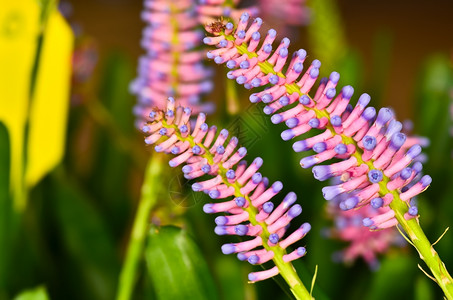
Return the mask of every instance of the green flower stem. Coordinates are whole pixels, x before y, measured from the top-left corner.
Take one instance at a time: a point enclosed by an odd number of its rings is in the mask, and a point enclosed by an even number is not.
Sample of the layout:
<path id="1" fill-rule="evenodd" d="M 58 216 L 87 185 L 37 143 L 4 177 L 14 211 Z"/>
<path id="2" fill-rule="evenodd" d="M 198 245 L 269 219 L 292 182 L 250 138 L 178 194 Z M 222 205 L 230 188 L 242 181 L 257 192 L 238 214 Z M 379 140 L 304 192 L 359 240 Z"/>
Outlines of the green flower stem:
<path id="1" fill-rule="evenodd" d="M 403 215 L 408 211 L 408 204 L 400 199 L 400 194 L 395 190 L 390 192 L 387 188 L 387 183 L 391 180 L 383 174 L 383 179 L 379 184 L 380 186 L 379 195 L 383 196 L 389 193 L 393 194 L 393 200 L 389 206 L 395 213 L 395 217 L 406 233 L 414 246 L 419 253 L 421 258 L 429 268 L 434 277 L 436 282 L 442 289 L 447 299 L 453 300 L 453 280 L 439 256 L 427 238 L 420 226 L 417 218 L 406 220 Z M 362 161 L 362 150 L 358 146 L 356 141 L 352 138 L 343 134 L 337 134 L 332 125 L 328 122 L 327 128 L 335 135 L 340 135 L 344 144 L 348 145 L 351 144 L 355 146 L 356 151 L 352 156 L 356 158 L 358 165 L 365 164 L 371 169 L 375 167 L 373 165 L 374 159 L 366 162 Z M 272 73 L 280 77 L 285 78 L 284 74 L 280 72 L 275 72 L 272 65 L 267 61 L 257 63 L 264 74 Z M 256 53 L 247 51 L 247 43 L 235 46 L 239 54 L 245 54 L 250 58 L 257 57 Z M 285 85 L 288 94 L 298 93 L 300 96 L 304 95 L 297 84 L 294 83 Z M 330 114 L 324 109 L 305 107 L 308 110 L 313 110 L 318 118 L 325 117 L 330 120 Z M 234 41 L 234 37 L 221 33 L 227 40 Z M 308 94 L 304 94 L 312 99 Z"/>
<path id="2" fill-rule="evenodd" d="M 153 155 L 149 161 L 147 166 L 143 185 L 142 184 L 141 196 L 135 218 L 127 250 L 126 255 L 120 275 L 116 300 L 125 300 L 132 299 L 133 290 L 137 277 L 137 268 L 142 256 L 146 235 L 148 229 L 150 212 L 157 201 L 157 195 L 161 185 L 159 182 L 161 175 L 163 162 L 161 155 Z"/>
<path id="3" fill-rule="evenodd" d="M 237 85 L 232 80 L 226 79 L 226 109 L 228 113 L 229 114 L 233 116 L 239 113 L 240 107 L 240 102 L 238 96 Z"/>
<path id="4" fill-rule="evenodd" d="M 266 250 L 275 252 L 274 253 L 273 261 L 279 270 L 280 275 L 283 277 L 289 286 L 291 291 L 298 300 L 308 300 L 312 299 L 310 294 L 301 281 L 296 271 L 291 262 L 283 262 L 283 255 L 287 254 L 285 249 L 283 249 L 277 245 L 275 246 L 269 246 L 268 242 L 270 234 L 267 228 L 268 225 L 264 222 L 258 222 L 255 217 L 258 213 L 258 209 L 252 205 L 252 202 L 248 195 L 243 194 L 240 190 L 243 186 L 237 182 L 231 183 L 227 179 L 226 174 L 228 170 L 220 163 L 217 164 L 219 168 L 218 173 L 221 177 L 223 183 L 229 187 L 233 187 L 235 191 L 234 194 L 235 197 L 244 197 L 248 202 L 248 207 L 243 209 L 249 213 L 249 220 L 252 225 L 260 225 L 263 230 L 260 236 L 263 242 L 263 246 Z M 202 157 L 206 158 L 210 165 L 214 165 L 214 157 L 212 153 L 210 153 L 209 148 L 200 143 L 196 143 L 191 135 L 184 137 L 180 133 L 178 128 L 175 124 L 169 125 L 165 120 L 161 120 L 163 127 L 174 129 L 176 135 L 180 141 L 188 142 L 192 147 L 196 145 L 205 150 Z"/>

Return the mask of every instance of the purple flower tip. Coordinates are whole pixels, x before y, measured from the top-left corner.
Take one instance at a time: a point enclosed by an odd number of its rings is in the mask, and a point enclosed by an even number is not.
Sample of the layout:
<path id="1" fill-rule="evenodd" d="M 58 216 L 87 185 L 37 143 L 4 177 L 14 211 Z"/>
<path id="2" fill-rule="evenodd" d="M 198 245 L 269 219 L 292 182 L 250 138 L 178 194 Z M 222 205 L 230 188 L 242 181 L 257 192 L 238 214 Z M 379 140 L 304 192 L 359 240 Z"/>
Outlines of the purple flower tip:
<path id="1" fill-rule="evenodd" d="M 345 144 L 339 144 L 335 146 L 334 150 L 336 154 L 341 155 L 345 154 L 348 149 Z"/>
<path id="2" fill-rule="evenodd" d="M 267 94 L 267 93 L 263 95 L 262 99 L 263 103 L 268 103 L 272 101 L 273 99 L 272 95 L 271 94 Z"/>
<path id="3" fill-rule="evenodd" d="M 230 71 L 227 73 L 227 78 L 230 79 L 235 79 L 236 78 L 233 73 L 234 72 Z"/>
<path id="4" fill-rule="evenodd" d="M 248 257 L 243 253 L 238 253 L 237 256 L 238 260 L 243 261 L 247 260 Z"/>
<path id="5" fill-rule="evenodd" d="M 180 153 L 180 148 L 176 146 L 175 146 L 171 149 L 171 153 L 175 155 L 179 153 Z"/>
<path id="6" fill-rule="evenodd" d="M 261 167 L 263 163 L 263 159 L 259 157 L 258 157 L 252 162 L 257 166 L 255 167 L 259 168 Z M 254 174 L 258 174 L 260 173 L 256 173 Z"/>
<path id="7" fill-rule="evenodd" d="M 288 49 L 286 48 L 281 48 L 279 52 L 279 56 L 284 58 L 288 56 Z"/>
<path id="8" fill-rule="evenodd" d="M 262 181 L 262 177 L 261 173 L 255 173 L 252 177 L 252 182 L 255 184 L 257 184 L 261 182 Z"/>
<path id="9" fill-rule="evenodd" d="M 250 62 L 247 60 L 245 60 L 241 62 L 239 66 L 240 66 L 241 69 L 246 69 L 250 67 Z"/>
<path id="10" fill-rule="evenodd" d="M 322 190 L 323 197 L 327 200 L 331 200 L 335 197 L 342 192 L 337 186 L 325 186 L 327 187 L 323 187 Z"/>
<path id="11" fill-rule="evenodd" d="M 251 37 L 253 37 L 251 38 L 255 41 L 259 41 L 260 39 L 260 33 L 258 32 L 254 32 Z"/>
<path id="12" fill-rule="evenodd" d="M 289 192 L 282 201 L 286 206 L 289 206 L 293 204 L 297 199 L 297 195 L 293 192 Z"/>
<path id="13" fill-rule="evenodd" d="M 265 106 L 263 110 L 263 112 L 267 115 L 269 115 L 273 113 L 274 111 L 274 109 L 273 108 L 269 106 Z"/>
<path id="14" fill-rule="evenodd" d="M 221 40 L 218 45 L 222 48 L 224 48 L 228 45 L 228 41 L 226 40 Z"/>
<path id="15" fill-rule="evenodd" d="M 196 145 L 192 148 L 192 152 L 197 155 L 201 153 L 201 148 L 197 145 Z"/>
<path id="16" fill-rule="evenodd" d="M 202 185 L 199 183 L 194 183 L 192 186 L 192 190 L 196 192 L 201 190 L 202 189 Z"/>
<path id="17" fill-rule="evenodd" d="M 256 94 L 252 94 L 249 98 L 250 102 L 255 103 L 259 102 L 261 100 L 260 97 L 259 98 Z"/>
<path id="18" fill-rule="evenodd" d="M 220 226 L 225 225 L 226 225 L 227 221 L 228 223 L 228 218 L 225 216 L 219 216 L 215 218 L 215 223 Z"/>
<path id="19" fill-rule="evenodd" d="M 230 22 L 229 21 L 226 25 L 226 29 L 230 30 L 234 28 L 234 25 Z"/>
<path id="20" fill-rule="evenodd" d="M 276 114 L 271 117 L 271 121 L 273 124 L 277 124 L 281 123 L 281 122 L 283 118 L 280 114 Z"/>
<path id="21" fill-rule="evenodd" d="M 273 211 L 274 205 L 272 202 L 265 202 L 262 207 L 262 208 L 264 212 L 269 214 Z"/>
<path id="22" fill-rule="evenodd" d="M 311 225 L 308 223 L 303 223 L 300 228 L 302 229 L 302 233 L 305 234 L 307 234 L 311 229 Z"/>
<path id="23" fill-rule="evenodd" d="M 350 198 L 349 198 L 344 201 L 344 204 L 347 210 L 349 210 L 355 208 L 359 201 L 359 198 L 355 196 L 354 196 Z"/>
<path id="24" fill-rule="evenodd" d="M 306 254 L 306 248 L 304 247 L 299 247 L 298 249 L 297 247 L 297 252 L 298 256 L 302 257 L 303 256 Z"/>
<path id="25" fill-rule="evenodd" d="M 374 221 L 369 218 L 364 218 L 362 222 L 363 226 L 368 227 L 372 226 L 374 223 Z"/>
<path id="26" fill-rule="evenodd" d="M 208 126 L 206 123 L 203 123 L 200 127 L 201 130 L 203 131 L 207 131 L 209 127 Z"/>
<path id="27" fill-rule="evenodd" d="M 164 149 L 160 146 L 155 146 L 154 148 L 156 152 L 160 152 Z"/>
<path id="28" fill-rule="evenodd" d="M 373 150 L 376 146 L 377 145 L 377 141 L 375 137 L 373 136 L 365 136 L 362 140 L 363 145 L 365 149 L 369 151 Z"/>
<path id="29" fill-rule="evenodd" d="M 226 172 L 226 177 L 229 179 L 234 179 L 235 177 L 235 171 L 231 169 Z"/>
<path id="30" fill-rule="evenodd" d="M 224 60 L 221 56 L 217 56 L 214 58 L 214 62 L 217 64 L 221 64 L 225 61 Z"/>
<path id="31" fill-rule="evenodd" d="M 192 167 L 188 165 L 185 165 L 182 169 L 183 173 L 190 173 L 192 171 Z"/>
<path id="32" fill-rule="evenodd" d="M 237 64 L 235 60 L 229 60 L 226 64 L 227 68 L 231 69 L 235 68 Z"/>
<path id="33" fill-rule="evenodd" d="M 313 166 L 317 163 L 317 160 L 312 156 L 307 156 L 309 157 L 302 158 L 300 161 L 300 166 L 303 168 L 309 168 Z"/>
<path id="34" fill-rule="evenodd" d="M 214 56 L 209 50 L 206 54 L 206 56 L 208 59 L 212 59 Z"/>
<path id="35" fill-rule="evenodd" d="M 244 147 L 242 147 L 238 149 L 238 152 L 241 157 L 244 157 L 246 155 L 247 151 L 248 150 Z"/>
<path id="36" fill-rule="evenodd" d="M 157 113 L 155 111 L 151 111 L 149 114 L 149 118 L 154 119 L 155 118 Z"/>
<path id="37" fill-rule="evenodd" d="M 216 152 L 219 154 L 223 154 L 225 151 L 225 150 L 224 146 L 220 145 L 216 148 Z"/>
<path id="38" fill-rule="evenodd" d="M 279 235 L 275 233 L 271 234 L 270 233 L 269 239 L 270 243 L 275 244 L 277 244 L 279 240 Z"/>
<path id="39" fill-rule="evenodd" d="M 247 77 L 246 77 L 242 75 L 240 77 L 239 75 L 236 79 L 236 81 L 237 83 L 242 85 L 243 84 L 247 81 Z"/>
<path id="40" fill-rule="evenodd" d="M 222 245 L 221 249 L 223 254 L 227 254 L 225 255 L 231 254 L 236 252 L 236 246 L 235 248 L 234 244 L 225 244 L 223 245 Z"/>
<path id="41" fill-rule="evenodd" d="M 303 105 L 308 105 L 310 103 L 310 99 L 308 95 L 303 95 L 299 98 L 299 102 Z"/>
<path id="42" fill-rule="evenodd" d="M 246 201 L 244 197 L 237 197 L 236 199 L 235 197 L 235 202 L 238 207 L 243 207 L 245 205 Z"/>
<path id="43" fill-rule="evenodd" d="M 278 83 L 279 81 L 279 76 L 277 75 L 271 75 L 269 78 L 269 82 L 274 85 Z"/>
<path id="44" fill-rule="evenodd" d="M 350 99 L 352 96 L 354 92 L 354 90 L 352 86 L 348 85 L 342 88 L 342 94 L 343 98 L 348 99 Z"/>
<path id="45" fill-rule="evenodd" d="M 376 111 L 374 107 L 367 107 L 362 114 L 363 118 L 364 118 L 368 121 L 374 118 L 376 114 Z"/>
<path id="46" fill-rule="evenodd" d="M 373 183 L 378 183 L 383 180 L 383 175 L 381 171 L 379 170 L 373 169 L 368 172 L 368 177 L 370 182 Z"/>
<path id="47" fill-rule="evenodd" d="M 420 162 L 415 162 L 412 167 L 412 168 L 416 173 L 420 173 L 422 171 L 423 167 L 422 163 Z"/>
<path id="48" fill-rule="evenodd" d="M 317 59 L 316 59 L 312 61 L 312 66 L 318 69 L 321 67 L 321 62 Z"/>
<path id="49" fill-rule="evenodd" d="M 283 96 L 279 99 L 279 103 L 283 106 L 285 106 L 289 104 L 290 100 L 288 96 Z"/>
<path id="50" fill-rule="evenodd" d="M 268 35 L 271 37 L 275 37 L 277 33 L 275 29 L 269 29 L 268 31 Z"/>
<path id="51" fill-rule="evenodd" d="M 263 47 L 263 51 L 268 54 L 272 51 L 272 46 L 271 44 L 267 44 Z"/>
<path id="52" fill-rule="evenodd" d="M 324 142 L 319 142 L 315 144 L 312 149 L 317 153 L 320 153 L 326 150 L 326 143 Z"/>
<path id="53" fill-rule="evenodd" d="M 166 135 L 167 131 L 167 128 L 162 128 L 159 130 L 159 134 L 162 135 Z"/>
<path id="54" fill-rule="evenodd" d="M 292 129 L 286 129 L 288 130 L 284 130 L 281 134 L 281 138 L 285 141 L 287 141 L 291 139 L 296 135 L 294 134 Z M 297 151 L 295 152 L 299 152 L 301 151 Z"/>
<path id="55" fill-rule="evenodd" d="M 241 224 L 240 225 L 236 225 L 234 229 L 236 234 L 240 236 L 243 236 L 247 234 L 249 230 L 248 227 L 248 226 Z"/>
<path id="56" fill-rule="evenodd" d="M 277 181 L 273 183 L 272 188 L 275 194 L 276 193 L 277 193 L 282 190 L 283 186 L 283 184 L 279 181 Z"/>
<path id="57" fill-rule="evenodd" d="M 332 176 L 332 174 L 328 165 L 319 165 L 314 167 L 313 167 L 312 171 L 314 175 L 315 179 L 319 180 L 320 181 L 324 181 Z"/>
<path id="58" fill-rule="evenodd" d="M 216 226 L 214 230 L 215 234 L 220 235 L 225 235 L 227 234 L 226 227 L 224 226 Z"/>
<path id="59" fill-rule="evenodd" d="M 424 175 L 421 179 L 420 181 L 422 185 L 423 188 L 424 186 L 424 188 L 430 185 L 432 181 L 432 180 L 431 176 L 427 175 Z"/>
<path id="60" fill-rule="evenodd" d="M 293 128 L 298 125 L 299 121 L 297 118 L 291 118 L 287 120 L 286 120 L 285 124 L 290 128 Z"/>
<path id="61" fill-rule="evenodd" d="M 309 126 L 311 126 L 313 128 L 318 128 L 320 124 L 320 123 L 319 119 L 315 118 L 313 118 L 308 121 Z"/>
<path id="62" fill-rule="evenodd" d="M 377 209 L 383 206 L 383 199 L 378 197 L 379 198 L 376 198 L 372 199 L 370 203 L 373 208 Z"/>
<path id="63" fill-rule="evenodd" d="M 205 44 L 209 44 L 211 42 L 211 38 L 209 37 L 205 37 L 203 40 L 203 41 Z"/>
<path id="64" fill-rule="evenodd" d="M 390 146 L 394 148 L 394 149 L 398 149 L 405 143 L 406 139 L 406 135 L 400 132 L 393 135 L 392 136 Z"/>
<path id="65" fill-rule="evenodd" d="M 183 133 L 187 133 L 188 132 L 188 128 L 187 125 L 183 125 L 179 127 L 180 132 Z"/>
<path id="66" fill-rule="evenodd" d="M 303 64 L 300 62 L 297 63 L 293 66 L 293 70 L 297 73 L 301 73 L 303 69 Z"/>
<path id="67" fill-rule="evenodd" d="M 332 116 L 330 120 L 331 124 L 335 127 L 341 126 L 342 122 L 341 117 L 337 115 L 333 115 L 335 116 Z"/>
<path id="68" fill-rule="evenodd" d="M 171 167 L 175 167 L 176 165 L 176 163 L 172 160 L 169 161 L 169 166 Z"/>
<path id="69" fill-rule="evenodd" d="M 209 173 L 211 170 L 211 166 L 208 164 L 206 164 L 202 166 L 201 169 L 205 174 Z"/>
<path id="70" fill-rule="evenodd" d="M 328 89 L 326 93 L 326 97 L 329 99 L 331 99 L 336 96 L 334 95 L 338 92 L 333 88 L 329 89 Z"/>
<path id="71" fill-rule="evenodd" d="M 213 204 L 211 203 L 207 203 L 209 204 L 205 204 L 203 207 L 203 211 L 208 214 L 211 214 L 216 212 L 216 211 L 212 209 Z"/>
<path id="72" fill-rule="evenodd" d="M 406 180 L 411 176 L 412 172 L 412 168 L 408 167 L 406 168 L 404 168 L 400 173 L 400 175 L 401 179 Z"/>
<path id="73" fill-rule="evenodd" d="M 366 107 L 369 103 L 371 99 L 371 97 L 366 93 L 363 94 L 359 97 L 358 104 L 359 105 L 362 107 Z"/>
<path id="74" fill-rule="evenodd" d="M 247 259 L 250 264 L 254 264 L 253 265 L 258 263 L 259 261 L 259 256 L 258 256 L 254 254 L 255 255 L 252 255 Z M 249 275 L 249 280 L 250 278 L 250 273 Z"/>
<path id="75" fill-rule="evenodd" d="M 393 113 L 391 109 L 389 108 L 385 108 L 385 107 L 380 109 L 378 114 L 377 121 L 380 124 L 385 124 L 393 117 Z"/>
<path id="76" fill-rule="evenodd" d="M 421 153 L 422 149 L 420 145 L 413 145 L 408 151 L 406 155 L 410 157 L 412 159 L 413 159 L 419 155 Z"/>
<path id="77" fill-rule="evenodd" d="M 302 211 L 302 207 L 298 204 L 294 205 L 288 210 L 288 213 L 287 213 L 289 217 L 294 218 L 301 214 Z"/>
<path id="78" fill-rule="evenodd" d="M 411 206 L 408 211 L 409 214 L 413 216 L 417 216 L 418 214 L 418 208 L 415 206 Z"/>
<path id="79" fill-rule="evenodd" d="M 262 80 L 259 78 L 254 78 L 253 80 L 252 78 L 251 85 L 254 87 L 259 87 L 261 84 Z"/>
<path id="80" fill-rule="evenodd" d="M 304 140 L 300 140 L 302 141 L 298 141 L 294 143 L 292 147 L 295 152 L 300 152 L 308 150 L 309 148 Z"/>
<path id="81" fill-rule="evenodd" d="M 216 189 L 209 191 L 209 195 L 212 199 L 216 199 L 220 196 L 220 192 Z"/>
<path id="82" fill-rule="evenodd" d="M 329 80 L 334 83 L 338 83 L 338 82 L 340 78 L 340 74 L 337 72 L 332 72 L 329 77 Z"/>
<path id="83" fill-rule="evenodd" d="M 255 281 L 257 278 L 257 276 L 253 273 L 249 273 L 248 276 L 249 281 Z"/>
<path id="84" fill-rule="evenodd" d="M 309 73 L 310 77 L 313 78 L 313 79 L 318 77 L 319 75 L 319 69 L 317 68 L 312 68 Z"/>

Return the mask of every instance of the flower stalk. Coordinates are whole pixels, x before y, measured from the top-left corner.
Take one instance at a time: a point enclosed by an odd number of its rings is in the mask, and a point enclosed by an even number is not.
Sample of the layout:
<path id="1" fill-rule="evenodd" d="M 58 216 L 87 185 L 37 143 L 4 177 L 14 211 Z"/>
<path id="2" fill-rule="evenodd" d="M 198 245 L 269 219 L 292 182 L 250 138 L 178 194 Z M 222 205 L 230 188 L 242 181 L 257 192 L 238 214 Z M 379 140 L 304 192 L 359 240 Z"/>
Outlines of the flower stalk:
<path id="1" fill-rule="evenodd" d="M 246 154 L 246 149 L 241 147 L 235 151 L 238 144 L 237 138 L 233 137 L 227 141 L 228 133 L 224 128 L 216 137 L 217 130 L 215 126 L 210 127 L 204 122 L 206 117 L 203 113 L 199 114 L 193 130 L 191 130 L 190 120 L 191 112 L 188 108 L 175 107 L 175 100 L 169 97 L 167 111 L 153 111 L 150 115 L 150 122 L 142 128 L 148 136 L 144 139 L 146 144 L 154 144 L 163 139 L 154 149 L 158 152 L 164 152 L 179 155 L 169 161 L 171 168 L 186 163 L 182 170 L 186 179 L 194 179 L 210 174 L 210 179 L 192 184 L 193 191 L 204 191 L 213 199 L 218 199 L 234 197 L 232 200 L 206 204 L 203 209 L 207 213 L 227 213 L 214 219 L 217 225 L 215 232 L 219 235 L 228 235 L 251 236 L 253 239 L 237 243 L 224 244 L 221 251 L 225 254 L 237 253 L 238 259 L 247 261 L 252 264 L 262 264 L 271 260 L 276 265 L 271 269 L 250 273 L 248 278 L 251 283 L 270 278 L 279 274 L 285 279 L 296 299 L 313 299 L 301 281 L 290 261 L 306 255 L 305 247 L 299 247 L 288 254 L 286 248 L 301 239 L 311 230 L 310 224 L 304 223 L 296 230 L 284 238 L 290 222 L 302 212 L 301 206 L 295 203 L 297 197 L 293 192 L 288 193 L 280 204 L 274 210 L 274 205 L 270 200 L 282 190 L 283 184 L 278 181 L 269 186 L 269 180 L 257 172 L 263 162 L 261 158 L 257 158 L 248 166 L 242 159 Z"/>
<path id="2" fill-rule="evenodd" d="M 250 23 L 248 14 L 243 14 L 236 27 L 231 23 L 208 26 L 207 31 L 214 35 L 204 39 L 205 44 L 216 45 L 217 49 L 208 52 L 207 56 L 219 64 L 225 63 L 231 70 L 226 76 L 249 89 L 262 86 L 270 86 L 269 89 L 250 95 L 250 101 L 254 103 L 262 101 L 268 105 L 263 109 L 275 125 L 284 121 L 289 128 L 281 133 L 282 140 L 290 140 L 309 131 L 313 128 L 323 130 L 322 133 L 294 143 L 292 148 L 297 152 L 312 150 L 317 154 L 302 158 L 300 163 L 303 168 L 313 167 L 313 174 L 316 179 L 323 181 L 333 177 L 341 178 L 341 185 L 323 187 L 323 195 L 326 200 L 331 200 L 339 195 L 346 195 L 347 199 L 339 203 L 340 209 L 349 210 L 369 205 L 376 209 L 386 208 L 385 212 L 373 218 L 365 218 L 362 224 L 373 230 L 389 228 L 400 224 L 427 265 L 448 299 L 453 299 L 453 280 L 419 225 L 417 208 L 411 199 L 426 189 L 431 182 L 431 176 L 421 176 L 422 165 L 417 160 L 425 140 L 415 137 L 408 137 L 400 132 L 403 126 L 394 117 L 391 109 L 383 108 L 377 113 L 373 107 L 366 107 L 371 99 L 366 93 L 361 96 L 356 106 L 352 107 L 349 103 L 355 89 L 346 85 L 336 97 L 336 88 L 340 75 L 334 71 L 329 78 L 322 78 L 314 96 L 308 95 L 319 76 L 320 61 L 314 60 L 304 74 L 302 72 L 307 53 L 302 49 L 295 52 L 291 59 L 288 52 L 290 40 L 285 37 L 274 51 L 272 44 L 276 37 L 276 30 L 270 29 L 260 46 L 261 38 L 259 31 L 263 21 L 259 18 Z M 330 165 L 316 165 L 334 158 L 338 158 L 344 160 Z"/>

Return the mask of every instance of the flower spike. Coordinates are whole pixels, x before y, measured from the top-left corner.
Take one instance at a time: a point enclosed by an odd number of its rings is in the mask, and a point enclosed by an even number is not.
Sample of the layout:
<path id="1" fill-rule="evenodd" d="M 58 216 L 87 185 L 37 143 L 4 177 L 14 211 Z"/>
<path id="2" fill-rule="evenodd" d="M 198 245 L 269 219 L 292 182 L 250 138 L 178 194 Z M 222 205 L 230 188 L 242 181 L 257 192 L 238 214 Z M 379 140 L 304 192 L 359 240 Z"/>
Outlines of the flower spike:
<path id="1" fill-rule="evenodd" d="M 231 70 L 227 76 L 249 89 L 262 86 L 267 88 L 250 96 L 251 102 L 255 103 L 261 101 L 265 103 L 264 112 L 270 116 L 274 124 L 285 122 L 289 128 L 281 133 L 282 140 L 295 140 L 314 128 L 323 131 L 317 135 L 295 141 L 292 148 L 297 152 L 316 151 L 314 155 L 303 158 L 300 163 L 302 168 L 312 168 L 315 178 L 322 181 L 335 177 L 341 178 L 341 183 L 333 186 L 328 186 L 323 189 L 323 195 L 328 201 L 339 195 L 346 195 L 346 200 L 339 203 L 341 209 L 346 210 L 355 209 L 369 205 L 376 198 L 388 199 L 396 193 L 407 203 L 406 218 L 413 218 L 418 214 L 409 214 L 411 198 L 424 191 L 430 185 L 431 179 L 427 174 L 417 184 L 418 165 L 417 160 L 425 140 L 414 137 L 408 138 L 402 131 L 402 124 L 395 119 L 392 110 L 385 108 L 378 111 L 369 105 L 370 98 L 369 94 L 362 94 L 354 108 L 350 103 L 354 90 L 351 86 L 337 87 L 340 76 L 336 71 L 327 78 L 322 78 L 315 90 L 314 86 L 319 77 L 320 61 L 315 59 L 310 65 L 306 63 L 307 53 L 302 48 L 291 55 L 288 51 L 290 40 L 285 38 L 275 46 L 276 31 L 271 28 L 262 39 L 259 30 L 263 22 L 258 18 L 231 30 L 213 33 L 215 37 L 204 43 L 214 45 L 218 48 L 209 52 L 207 56 L 227 64 Z M 386 214 L 382 221 L 373 221 L 372 228 L 376 229 L 389 227 L 397 224 L 395 217 Z M 334 158 L 340 159 L 343 161 L 320 165 Z M 388 206 L 391 201 L 387 201 L 383 205 Z M 303 73 L 304 65 L 308 66 Z M 313 91 L 314 96 L 308 95 Z M 403 187 L 410 187 L 407 191 Z"/>
<path id="2" fill-rule="evenodd" d="M 134 108 L 134 113 L 137 118 L 136 127 L 141 128 L 147 120 L 152 107 L 165 108 L 166 104 L 164 99 L 170 95 L 178 99 L 180 105 L 189 106 L 196 112 L 204 111 L 209 112 L 213 110 L 213 103 L 200 103 L 201 95 L 208 93 L 212 90 L 212 83 L 210 79 L 213 71 L 204 67 L 203 62 L 205 52 L 196 48 L 201 44 L 203 32 L 198 29 L 198 15 L 195 9 L 195 2 L 191 0 L 179 0 L 175 1 L 165 0 L 144 0 L 145 9 L 142 13 L 142 18 L 147 24 L 144 30 L 141 43 L 146 52 L 139 60 L 138 71 L 138 76 L 130 85 L 131 92 L 137 96 L 138 101 Z"/>
<path id="3" fill-rule="evenodd" d="M 297 196 L 292 192 L 288 193 L 280 204 L 274 208 L 272 199 L 283 190 L 283 184 L 278 181 L 270 184 L 267 178 L 258 172 L 263 163 L 262 158 L 257 158 L 249 165 L 243 159 L 248 151 L 243 147 L 239 147 L 237 137 L 232 137 L 228 140 L 228 131 L 224 129 L 219 132 L 215 126 L 209 127 L 205 122 L 205 114 L 199 114 L 192 129 L 189 119 L 191 111 L 174 105 L 175 101 L 169 97 L 166 111 L 154 110 L 151 121 L 145 124 L 147 137 L 145 139 L 145 144 L 156 144 L 155 149 L 161 152 L 178 154 L 169 163 L 172 168 L 181 165 L 186 178 L 199 180 L 191 186 L 194 191 L 203 191 L 217 201 L 203 205 L 203 210 L 207 213 L 223 213 L 215 219 L 216 226 L 215 233 L 219 235 L 228 235 L 249 236 L 253 238 L 236 243 L 224 244 L 221 249 L 224 254 L 237 254 L 240 260 L 247 260 L 252 264 L 261 264 L 272 259 L 276 266 L 266 271 L 250 273 L 248 278 L 252 282 L 263 280 L 276 275 L 281 274 L 294 290 L 304 289 L 300 280 L 289 262 L 305 255 L 305 248 L 301 247 L 288 254 L 285 249 L 304 237 L 311 229 L 310 224 L 305 223 L 297 230 L 286 236 L 290 221 L 302 212 L 301 206 L 295 203 Z M 225 198 L 224 202 L 218 201 Z"/>

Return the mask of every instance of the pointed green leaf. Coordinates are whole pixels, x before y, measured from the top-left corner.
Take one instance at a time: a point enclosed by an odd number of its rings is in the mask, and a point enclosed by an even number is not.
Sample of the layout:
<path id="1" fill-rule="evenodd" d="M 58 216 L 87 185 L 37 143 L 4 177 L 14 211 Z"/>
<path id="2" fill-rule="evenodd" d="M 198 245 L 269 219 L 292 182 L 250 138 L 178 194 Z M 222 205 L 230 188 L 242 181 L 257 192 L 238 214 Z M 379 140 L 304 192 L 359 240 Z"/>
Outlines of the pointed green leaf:
<path id="1" fill-rule="evenodd" d="M 39 287 L 22 292 L 17 296 L 13 299 L 16 300 L 48 300 L 49 298 L 45 287 L 39 286 L 41 287 Z"/>
<path id="2" fill-rule="evenodd" d="M 185 231 L 179 228 L 168 226 L 169 227 L 151 228 L 148 238 L 149 239 L 145 254 L 147 265 L 148 273 L 151 278 L 156 294 L 157 299 L 167 300 L 168 299 L 192 299 L 201 300 L 206 299 L 213 300 L 218 298 L 215 286 L 204 257 L 195 243 L 188 235 Z"/>

